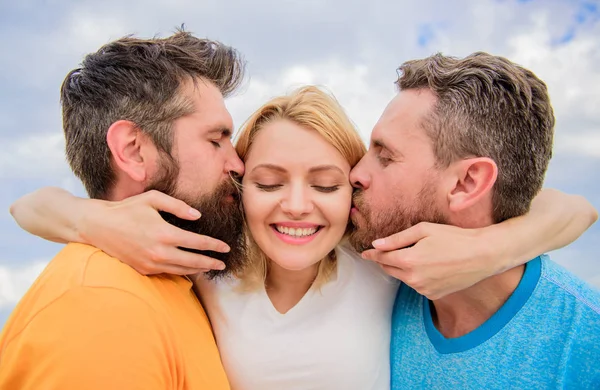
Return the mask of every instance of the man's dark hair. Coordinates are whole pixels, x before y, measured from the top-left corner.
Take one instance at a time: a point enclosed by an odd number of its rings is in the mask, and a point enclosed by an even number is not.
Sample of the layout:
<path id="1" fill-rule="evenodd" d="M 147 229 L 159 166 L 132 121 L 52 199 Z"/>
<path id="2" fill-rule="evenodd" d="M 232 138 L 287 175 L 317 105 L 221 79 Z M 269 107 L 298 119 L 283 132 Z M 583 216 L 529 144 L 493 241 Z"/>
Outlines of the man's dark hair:
<path id="1" fill-rule="evenodd" d="M 188 80 L 196 81 L 201 80 L 214 84 L 225 97 L 234 91 L 243 79 L 245 62 L 238 51 L 217 41 L 196 38 L 188 32 L 180 31 L 166 38 L 141 39 L 129 36 L 106 44 L 96 52 L 86 56 L 80 67 L 71 71 L 66 77 L 61 88 L 61 99 L 67 159 L 75 175 L 81 179 L 90 197 L 95 198 L 107 198 L 116 178 L 111 163 L 111 154 L 106 141 L 107 130 L 117 120 L 130 120 L 150 137 L 160 151 L 170 155 L 173 137 L 171 129 L 174 120 L 193 112 L 193 104 L 181 91 L 182 85 Z"/>
<path id="2" fill-rule="evenodd" d="M 438 166 L 445 167 L 459 159 L 471 157 L 488 157 L 494 160 L 498 167 L 498 177 L 493 189 L 493 222 L 500 222 L 509 218 L 525 214 L 529 209 L 531 201 L 542 187 L 546 169 L 551 158 L 555 120 L 546 85 L 532 72 L 504 58 L 479 52 L 461 59 L 437 54 L 421 60 L 408 61 L 398 68 L 399 77 L 396 83 L 400 90 L 419 89 L 428 89 L 436 95 L 437 101 L 429 116 L 423 123 L 425 130 L 432 141 Z"/>

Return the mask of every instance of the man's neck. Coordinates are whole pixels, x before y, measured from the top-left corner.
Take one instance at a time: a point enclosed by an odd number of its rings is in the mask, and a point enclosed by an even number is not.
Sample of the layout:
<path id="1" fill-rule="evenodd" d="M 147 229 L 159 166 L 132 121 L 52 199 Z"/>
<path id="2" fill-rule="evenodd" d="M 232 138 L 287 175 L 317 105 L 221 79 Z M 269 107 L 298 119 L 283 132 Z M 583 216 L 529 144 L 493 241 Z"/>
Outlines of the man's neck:
<path id="1" fill-rule="evenodd" d="M 144 183 L 134 181 L 129 178 L 125 177 L 122 173 L 116 173 L 116 177 L 115 182 L 112 187 L 108 192 L 105 197 L 106 200 L 111 201 L 120 201 L 128 198 L 134 196 L 141 194 L 145 191 Z"/>
<path id="2" fill-rule="evenodd" d="M 525 266 L 520 266 L 486 279 L 467 289 L 447 296 L 434 302 L 431 308 L 433 324 L 445 338 L 455 338 L 460 337 L 478 328 L 501 308 L 518 286 L 523 275 Z"/>

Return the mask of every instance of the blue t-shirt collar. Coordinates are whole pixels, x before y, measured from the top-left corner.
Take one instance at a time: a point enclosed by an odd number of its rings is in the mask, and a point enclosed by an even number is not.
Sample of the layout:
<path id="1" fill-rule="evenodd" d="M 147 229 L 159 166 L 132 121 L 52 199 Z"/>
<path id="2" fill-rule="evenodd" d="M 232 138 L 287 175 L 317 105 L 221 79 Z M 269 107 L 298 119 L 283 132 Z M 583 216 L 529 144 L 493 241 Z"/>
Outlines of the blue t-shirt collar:
<path id="1" fill-rule="evenodd" d="M 456 338 L 445 338 L 437 329 L 433 323 L 430 308 L 430 301 L 425 297 L 423 297 L 423 319 L 426 332 L 432 344 L 438 352 L 444 354 L 464 352 L 477 346 L 488 340 L 500 331 L 505 325 L 509 323 L 512 319 L 525 304 L 532 294 L 541 276 L 541 257 L 537 257 L 526 264 L 524 272 L 520 282 L 515 290 L 501 308 L 485 322 L 474 330 L 463 336 Z"/>

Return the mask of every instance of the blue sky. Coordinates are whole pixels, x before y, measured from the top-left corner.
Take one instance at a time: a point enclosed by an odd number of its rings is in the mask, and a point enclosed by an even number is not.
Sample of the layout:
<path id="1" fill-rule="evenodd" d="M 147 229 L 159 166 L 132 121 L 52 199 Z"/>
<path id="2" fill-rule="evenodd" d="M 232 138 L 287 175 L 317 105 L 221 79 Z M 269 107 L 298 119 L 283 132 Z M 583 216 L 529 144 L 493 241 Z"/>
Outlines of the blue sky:
<path id="1" fill-rule="evenodd" d="M 104 43 L 127 34 L 144 36 L 167 35 L 184 22 L 194 34 L 221 40 L 240 49 L 248 61 L 249 79 L 243 91 L 227 102 L 237 126 L 264 101 L 301 84 L 310 83 L 324 85 L 336 95 L 366 140 L 373 125 L 394 93 L 395 68 L 404 61 L 438 52 L 460 56 L 481 50 L 505 56 L 530 68 L 548 83 L 557 116 L 555 153 L 545 184 L 566 192 L 582 194 L 600 209 L 600 58 L 600 5 L 598 1 L 548 0 L 399 1 L 305 0 L 268 1 L 258 0 L 252 2 L 219 0 L 199 1 L 175 0 L 97 1 L 25 0 L 0 3 L 0 114 L 0 209 L 5 210 L 0 216 L 0 325 L 49 259 L 60 249 L 60 245 L 45 242 L 20 230 L 8 214 L 8 207 L 18 197 L 41 186 L 55 184 L 84 196 L 82 188 L 65 163 L 58 92 L 64 76 L 81 61 L 84 54 L 95 50 Z M 596 225 L 574 244 L 552 254 L 556 260 L 592 283 L 600 286 L 600 261 L 597 255 L 600 239 L 600 226 Z"/>

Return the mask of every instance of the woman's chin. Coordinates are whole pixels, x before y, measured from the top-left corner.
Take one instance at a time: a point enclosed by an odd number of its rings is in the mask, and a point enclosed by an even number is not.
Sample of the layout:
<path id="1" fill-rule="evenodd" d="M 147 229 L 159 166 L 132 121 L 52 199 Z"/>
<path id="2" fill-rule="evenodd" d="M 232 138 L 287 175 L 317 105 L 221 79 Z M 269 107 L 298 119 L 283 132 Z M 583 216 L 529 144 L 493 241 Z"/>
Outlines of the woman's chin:
<path id="1" fill-rule="evenodd" d="M 317 265 L 322 258 L 316 258 L 310 259 L 304 258 L 296 259 L 290 258 L 282 259 L 276 258 L 275 260 L 271 259 L 277 266 L 284 270 L 294 272 L 298 272 L 302 271 L 307 270 Z"/>
<path id="2" fill-rule="evenodd" d="M 318 263 L 327 256 L 330 251 L 317 250 L 319 251 L 310 250 L 312 251 L 300 250 L 296 247 L 291 250 L 277 250 L 277 249 L 270 251 L 272 253 L 267 253 L 268 258 L 280 268 L 284 270 L 298 272 L 310 269 L 313 267 L 318 266 Z"/>

